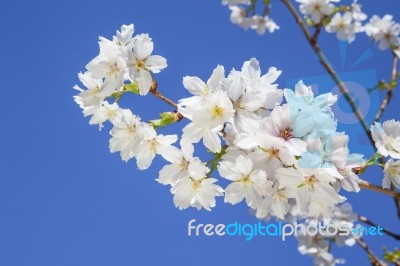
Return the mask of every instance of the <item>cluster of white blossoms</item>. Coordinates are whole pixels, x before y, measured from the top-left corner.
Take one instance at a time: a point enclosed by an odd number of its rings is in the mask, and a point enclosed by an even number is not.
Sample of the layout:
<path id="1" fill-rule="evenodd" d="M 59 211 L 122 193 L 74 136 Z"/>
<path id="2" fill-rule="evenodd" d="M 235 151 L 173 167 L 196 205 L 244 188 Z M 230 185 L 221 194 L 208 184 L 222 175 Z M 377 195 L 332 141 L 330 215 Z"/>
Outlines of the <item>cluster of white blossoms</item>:
<path id="1" fill-rule="evenodd" d="M 374 41 L 379 42 L 379 49 L 384 50 L 393 47 L 399 47 L 400 43 L 400 24 L 393 21 L 393 15 L 386 15 L 381 18 L 378 16 L 374 15 L 370 20 L 368 24 L 365 25 L 365 30 L 366 34 L 374 40 Z"/>
<path id="2" fill-rule="evenodd" d="M 248 0 L 222 0 L 222 5 L 228 5 L 231 12 L 230 19 L 233 24 L 236 24 L 246 30 L 251 29 L 255 30 L 259 35 L 263 35 L 267 30 L 270 34 L 279 29 L 279 27 L 267 14 L 257 15 L 259 14 L 250 14 L 250 9 L 255 9 L 252 6 L 252 1 Z"/>
<path id="3" fill-rule="evenodd" d="M 358 4 L 356 0 L 349 6 L 340 6 L 342 7 L 335 6 L 335 3 L 339 3 L 339 0 L 295 0 L 300 3 L 300 12 L 308 17 L 312 25 L 319 25 L 324 26 L 326 31 L 330 33 L 336 33 L 337 38 L 340 40 L 346 41 L 350 43 L 355 40 L 356 33 L 363 32 L 364 28 L 362 22 L 367 19 L 367 15 L 361 11 L 361 5 Z"/>
<path id="4" fill-rule="evenodd" d="M 119 152 L 125 162 L 135 157 L 139 169 L 148 169 L 157 153 L 170 163 L 161 169 L 157 181 L 171 187 L 175 205 L 180 209 L 191 207 L 209 210 L 216 205 L 216 197 L 224 196 L 225 202 L 236 204 L 244 200 L 260 219 L 273 216 L 283 220 L 294 211 L 304 216 L 319 219 L 332 217 L 335 206 L 346 199 L 338 194 L 341 189 L 358 192 L 358 178 L 352 169 L 363 165 L 362 155 L 348 153 L 348 135 L 336 131 L 336 123 L 331 108 L 338 98 L 330 93 L 314 97 L 312 90 L 300 81 L 294 91 L 288 89 L 282 90 L 275 83 L 281 72 L 272 66 L 263 76 L 257 59 L 245 61 L 240 71 L 232 69 L 226 77 L 224 66 L 217 66 L 206 82 L 195 76 L 183 77 L 183 86 L 194 96 L 179 100 L 177 111 L 190 121 L 184 128 L 180 141 L 180 149 L 172 145 L 179 139 L 177 135 L 157 135 L 157 127 L 118 105 L 118 100 L 126 91 L 146 96 L 153 84 L 152 74 L 158 72 L 166 66 L 166 60 L 160 56 L 151 55 L 154 45 L 147 34 L 133 35 L 133 25 L 124 25 L 111 40 L 100 37 L 100 54 L 86 66 L 87 72 L 78 74 L 85 88 L 73 87 L 80 92 L 74 99 L 83 110 L 84 116 L 91 116 L 89 123 L 102 126 L 107 120 L 112 124 L 109 147 L 111 152 Z M 201 142 L 215 156 L 211 163 L 205 163 L 193 156 L 195 143 Z M 231 183 L 224 189 L 216 184 L 216 171 Z"/>
<path id="5" fill-rule="evenodd" d="M 356 214 L 352 212 L 352 208 L 350 204 L 346 203 L 335 207 L 334 214 L 332 218 L 325 221 L 325 224 L 332 228 L 347 228 L 349 234 L 343 234 L 343 231 L 337 229 L 337 234 L 327 236 L 327 227 L 324 227 L 322 231 L 315 234 L 310 234 L 306 232 L 302 226 L 299 232 L 296 236 L 299 242 L 299 246 L 298 249 L 301 254 L 312 256 L 314 259 L 314 265 L 333 266 L 337 264 L 344 264 L 346 260 L 335 258 L 330 252 L 330 247 L 334 242 L 338 247 L 347 246 L 352 246 L 356 243 L 356 239 L 360 235 L 352 233 L 352 229 L 357 227 L 354 222 L 358 219 Z M 319 221 L 312 219 L 306 219 L 304 223 L 305 227 L 309 225 L 318 226 Z"/>
<path id="6" fill-rule="evenodd" d="M 383 187 L 390 189 L 392 184 L 397 188 L 400 188 L 400 126 L 400 122 L 393 120 L 383 122 L 382 124 L 376 122 L 371 128 L 372 136 L 378 153 L 384 157 L 390 157 L 390 159 L 385 163 L 384 168 L 384 176 L 382 184 Z"/>
<path id="7" fill-rule="evenodd" d="M 295 0 L 300 4 L 299 8 L 301 13 L 305 15 L 309 16 L 312 21 L 317 24 L 321 22 L 324 18 L 329 16 L 333 14 L 335 10 L 335 5 L 332 3 L 336 3 L 340 1 L 338 0 Z"/>
<path id="8" fill-rule="evenodd" d="M 85 89 L 75 86 L 73 87 L 80 92 L 73 98 L 83 110 L 84 116 L 91 116 L 89 123 L 102 127 L 103 123 L 109 121 L 114 126 L 110 132 L 110 152 L 120 152 L 122 159 L 126 161 L 136 157 L 138 169 L 147 169 L 157 153 L 167 158 L 173 148 L 171 144 L 177 141 L 177 135 L 158 135 L 153 127 L 147 123 L 142 121 L 139 116 L 135 115 L 128 109 L 120 108 L 116 101 L 110 104 L 109 100 L 115 95 L 120 95 L 129 88 L 136 88 L 138 94 L 145 95 L 149 92 L 153 82 L 152 74 L 157 73 L 167 66 L 165 58 L 157 55 L 151 55 L 153 48 L 153 42 L 147 34 L 140 34 L 133 37 L 134 25 L 122 25 L 120 32 L 118 30 L 112 40 L 100 37 L 100 53 L 86 65 L 87 72 L 77 74 Z"/>
<path id="9" fill-rule="evenodd" d="M 391 48 L 396 55 L 400 58 L 400 24 L 393 21 L 393 15 L 385 15 L 381 18 L 376 15 L 372 16 L 368 23 L 362 24 L 367 20 L 367 15 L 361 11 L 361 6 L 356 0 L 350 5 L 339 5 L 340 0 L 296 0 L 299 4 L 299 10 L 306 18 L 309 25 L 313 26 L 324 27 L 328 33 L 336 33 L 336 37 L 340 40 L 346 41 L 350 43 L 354 41 L 357 33 L 365 32 L 372 40 L 379 43 L 379 49 L 384 50 Z M 261 35 L 268 31 L 271 33 L 280 28 L 267 14 L 263 16 L 255 14 L 256 4 L 257 1 L 243 0 L 222 0 L 223 5 L 228 5 L 231 12 L 230 18 L 232 23 L 238 25 L 244 29 L 254 29 Z M 269 0 L 266 9 L 269 14 Z"/>
<path id="10" fill-rule="evenodd" d="M 202 140 L 205 147 L 214 153 L 223 155 L 218 167 L 219 175 L 232 182 L 225 188 L 225 202 L 236 204 L 244 200 L 249 207 L 255 210 L 257 217 L 262 218 L 273 216 L 283 220 L 293 208 L 307 217 L 322 218 L 330 218 L 336 205 L 346 199 L 338 194 L 341 188 L 350 191 L 358 191 L 358 177 L 351 169 L 363 165 L 362 155 L 348 153 L 348 137 L 343 133 L 336 132 L 336 123 L 331 108 L 338 98 L 329 93 L 314 97 L 312 90 L 301 82 L 296 85 L 295 91 L 287 89 L 281 91 L 274 83 L 281 72 L 272 67 L 265 75 L 261 75 L 260 63 L 254 58 L 243 64 L 241 71 L 233 70 L 225 77 L 223 66 L 217 66 L 206 83 L 197 77 L 184 77 L 184 86 L 194 96 L 180 100 L 177 110 L 191 121 L 183 130 L 182 143 L 196 143 Z M 222 147 L 222 137 L 226 142 Z M 287 103 L 282 103 L 284 97 Z"/>
<path id="11" fill-rule="evenodd" d="M 367 16 L 361 10 L 361 6 L 357 2 L 353 2 L 349 9 L 342 13 L 342 14 L 338 12 L 333 15 L 329 23 L 325 26 L 325 30 L 330 33 L 336 32 L 336 35 L 339 40 L 347 41 L 350 43 L 354 41 L 356 33 L 363 32 L 364 28 L 362 25 L 362 21 L 366 20 Z"/>

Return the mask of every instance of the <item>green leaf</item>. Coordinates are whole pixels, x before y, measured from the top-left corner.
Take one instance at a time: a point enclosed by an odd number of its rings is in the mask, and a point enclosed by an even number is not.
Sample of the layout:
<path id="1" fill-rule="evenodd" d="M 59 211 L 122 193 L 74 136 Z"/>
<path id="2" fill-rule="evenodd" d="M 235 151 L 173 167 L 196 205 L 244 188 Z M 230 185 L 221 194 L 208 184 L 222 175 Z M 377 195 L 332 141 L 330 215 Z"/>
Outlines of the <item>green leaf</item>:
<path id="1" fill-rule="evenodd" d="M 135 94 L 139 94 L 139 87 L 137 82 L 136 81 L 129 84 L 124 84 L 124 90 L 128 92 L 131 92 Z"/>
<path id="2" fill-rule="evenodd" d="M 390 89 L 392 89 L 396 87 L 397 85 L 397 84 L 396 80 L 391 80 L 389 84 Z"/>
<path id="3" fill-rule="evenodd" d="M 270 4 L 270 0 L 263 0 L 263 2 L 265 6 L 269 6 Z"/>
<path id="4" fill-rule="evenodd" d="M 151 125 L 156 129 L 159 127 L 164 127 L 175 122 L 175 114 L 172 112 L 165 112 L 160 114 L 160 119 L 151 120 L 149 121 L 150 125 Z"/>
<path id="5" fill-rule="evenodd" d="M 307 17 L 308 16 L 305 16 L 305 20 L 307 25 L 310 26 L 314 26 L 315 25 L 313 21 L 312 22 L 311 18 Z"/>
<path id="6" fill-rule="evenodd" d="M 398 265 L 400 261 L 400 250 L 395 247 L 394 249 L 395 250 L 391 252 L 385 247 L 382 249 L 384 250 L 384 254 L 383 256 L 384 260 L 395 265 Z"/>

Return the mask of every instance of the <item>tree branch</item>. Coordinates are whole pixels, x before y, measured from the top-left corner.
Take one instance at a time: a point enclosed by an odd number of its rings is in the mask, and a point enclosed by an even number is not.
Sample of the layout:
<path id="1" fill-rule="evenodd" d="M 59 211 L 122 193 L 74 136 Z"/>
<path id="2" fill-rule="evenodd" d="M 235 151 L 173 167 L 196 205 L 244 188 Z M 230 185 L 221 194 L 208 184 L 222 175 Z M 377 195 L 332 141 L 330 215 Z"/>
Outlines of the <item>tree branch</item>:
<path id="1" fill-rule="evenodd" d="M 359 246 L 367 253 L 372 265 L 375 266 L 386 266 L 387 264 L 379 260 L 375 254 L 373 252 L 363 240 L 361 237 L 360 238 L 356 238 L 356 240 Z"/>
<path id="2" fill-rule="evenodd" d="M 364 216 L 359 215 L 358 217 L 359 221 L 360 221 L 371 226 L 377 227 L 378 225 L 373 222 L 366 217 Z M 400 240 L 400 235 L 392 232 L 389 230 L 385 228 L 383 228 L 382 231 L 387 235 L 392 237 L 396 240 Z"/>
<path id="3" fill-rule="evenodd" d="M 389 83 L 389 87 L 386 89 L 388 90 L 384 99 L 383 99 L 379 109 L 375 117 L 374 122 L 378 122 L 381 118 L 382 117 L 385 110 L 393 95 L 392 90 L 393 88 L 390 87 L 392 83 L 396 82 L 397 76 L 397 72 L 398 58 L 394 53 L 393 56 L 393 64 L 392 68 L 391 79 Z"/>
<path id="4" fill-rule="evenodd" d="M 288 9 L 300 27 L 307 40 L 315 53 L 318 57 L 321 64 L 323 66 L 334 81 L 350 106 L 352 110 L 361 124 L 371 143 L 376 150 L 369 126 L 365 120 L 364 117 L 358 108 L 351 95 L 346 87 L 330 64 L 328 62 L 324 54 L 320 48 L 318 44 L 316 39 L 311 34 L 303 20 L 299 14 L 289 0 L 282 0 L 283 3 Z"/>
<path id="5" fill-rule="evenodd" d="M 164 96 L 158 91 L 157 86 L 158 88 L 158 83 L 154 80 L 153 79 L 152 85 L 150 91 L 154 96 L 160 99 L 170 105 L 176 109 L 178 109 L 178 107 L 176 103 L 168 98 Z"/>
<path id="6" fill-rule="evenodd" d="M 390 196 L 396 199 L 400 199 L 400 193 L 397 192 L 393 190 L 380 187 L 370 183 L 364 180 L 360 180 L 358 184 L 360 188 L 373 191 L 382 193 Z"/>

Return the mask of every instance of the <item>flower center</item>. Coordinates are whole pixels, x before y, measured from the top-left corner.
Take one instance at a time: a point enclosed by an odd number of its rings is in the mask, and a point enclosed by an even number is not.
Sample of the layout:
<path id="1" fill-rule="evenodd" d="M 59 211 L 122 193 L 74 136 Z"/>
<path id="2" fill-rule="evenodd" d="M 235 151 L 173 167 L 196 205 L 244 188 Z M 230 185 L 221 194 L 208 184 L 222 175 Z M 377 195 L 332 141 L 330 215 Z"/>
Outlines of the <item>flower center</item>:
<path id="1" fill-rule="evenodd" d="M 116 115 L 115 111 L 106 107 L 105 108 L 106 110 L 105 111 L 107 118 L 110 120 L 114 119 Z"/>
<path id="2" fill-rule="evenodd" d="M 100 88 L 98 87 L 95 88 L 90 91 L 90 93 L 92 96 L 96 96 L 100 91 Z"/>
<path id="3" fill-rule="evenodd" d="M 188 169 L 189 163 L 187 160 L 183 159 L 180 163 L 179 166 L 183 169 Z"/>
<path id="4" fill-rule="evenodd" d="M 150 150 L 155 151 L 156 151 L 157 148 L 159 144 L 156 140 L 157 139 L 151 139 L 153 140 L 149 140 L 149 146 Z"/>
<path id="5" fill-rule="evenodd" d="M 240 182 L 244 184 L 245 185 L 249 185 L 247 184 L 253 183 L 249 176 L 250 175 L 242 175 L 241 179 L 238 181 Z"/>
<path id="6" fill-rule="evenodd" d="M 138 60 L 137 63 L 136 62 L 138 68 L 145 68 L 145 61 L 143 60 Z"/>
<path id="7" fill-rule="evenodd" d="M 130 126 L 128 126 L 125 130 L 127 134 L 132 136 L 135 135 L 136 131 L 136 126 L 132 125 Z"/>
<path id="8" fill-rule="evenodd" d="M 314 10 L 316 11 L 320 11 L 321 7 L 322 6 L 318 3 L 314 5 Z"/>
<path id="9" fill-rule="evenodd" d="M 393 178 L 397 176 L 398 174 L 398 169 L 399 171 L 398 167 L 391 166 L 393 167 L 389 167 L 388 172 L 390 178 Z"/>
<path id="10" fill-rule="evenodd" d="M 211 112 L 214 119 L 217 118 L 222 117 L 224 113 L 223 107 L 222 109 L 220 106 L 214 106 Z"/>
<path id="11" fill-rule="evenodd" d="M 109 64 L 109 68 L 107 72 L 106 73 L 107 76 L 109 77 L 113 75 L 117 75 L 119 71 L 119 69 L 117 65 L 115 64 Z"/>
<path id="12" fill-rule="evenodd" d="M 383 144 L 384 146 L 388 151 L 393 150 L 393 145 L 392 147 L 393 141 L 391 137 L 389 137 Z"/>
<path id="13" fill-rule="evenodd" d="M 272 157 L 277 157 L 278 159 L 279 155 L 279 149 L 277 149 L 273 147 L 269 149 L 266 149 L 265 152 L 267 153 Z"/>
<path id="14" fill-rule="evenodd" d="M 292 130 L 289 128 L 286 129 L 281 131 L 280 130 L 279 136 L 285 140 L 289 140 L 290 139 L 293 137 L 292 134 Z"/>
<path id="15" fill-rule="evenodd" d="M 198 191 L 202 186 L 201 181 L 197 180 L 193 180 L 192 183 L 192 189 L 196 191 Z"/>
<path id="16" fill-rule="evenodd" d="M 313 186 L 317 181 L 316 177 L 313 174 L 312 176 L 306 177 L 304 183 L 304 184 L 308 186 L 313 187 Z"/>

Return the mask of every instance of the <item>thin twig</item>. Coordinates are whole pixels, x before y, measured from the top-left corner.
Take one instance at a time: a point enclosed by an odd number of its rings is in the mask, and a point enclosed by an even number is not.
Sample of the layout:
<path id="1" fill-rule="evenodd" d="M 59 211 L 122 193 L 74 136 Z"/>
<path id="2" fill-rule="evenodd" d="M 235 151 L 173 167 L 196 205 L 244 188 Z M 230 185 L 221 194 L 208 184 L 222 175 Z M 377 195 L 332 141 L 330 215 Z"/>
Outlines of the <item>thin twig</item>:
<path id="1" fill-rule="evenodd" d="M 310 45 L 313 49 L 315 53 L 318 57 L 321 64 L 323 66 L 334 81 L 350 106 L 353 112 L 361 124 L 371 143 L 376 150 L 369 126 L 365 120 L 364 117 L 358 108 L 351 95 L 346 87 L 330 64 L 328 62 L 324 54 L 320 48 L 316 40 L 314 40 L 311 34 L 303 20 L 299 14 L 289 0 L 281 0 L 288 9 L 297 22 Z"/>
<path id="2" fill-rule="evenodd" d="M 176 103 L 168 98 L 164 96 L 158 91 L 157 86 L 158 88 L 158 83 L 154 80 L 153 79 L 152 85 L 150 91 L 154 96 L 160 99 L 170 105 L 176 109 L 178 109 L 178 107 Z"/>
<path id="3" fill-rule="evenodd" d="M 397 72 L 398 58 L 394 53 L 393 56 L 393 63 L 391 75 L 391 79 L 389 83 L 389 87 L 387 88 L 387 92 L 385 98 L 383 99 L 379 109 L 375 117 L 374 122 L 378 122 L 381 118 L 382 117 L 385 110 L 393 95 L 392 90 L 393 88 L 390 87 L 393 82 L 396 82 L 397 76 Z"/>
<path id="4" fill-rule="evenodd" d="M 400 199 L 400 193 L 397 192 L 393 190 L 384 188 L 381 187 L 370 183 L 364 180 L 360 180 L 358 184 L 360 188 L 373 191 L 382 193 L 390 196 L 396 199 Z"/>
<path id="5" fill-rule="evenodd" d="M 378 225 L 367 218 L 367 217 L 359 215 L 358 217 L 359 221 L 360 221 L 371 226 L 377 227 Z M 396 240 L 400 240 L 400 235 L 392 232 L 389 230 L 385 228 L 382 228 L 382 232 L 383 232 L 387 235 L 392 237 Z"/>
<path id="6" fill-rule="evenodd" d="M 398 219 L 400 220 L 400 199 L 398 196 L 397 198 L 393 198 L 394 203 L 396 208 L 397 214 Z M 394 192 L 396 189 L 396 187 L 392 184 L 391 183 L 391 188 Z"/>
<path id="7" fill-rule="evenodd" d="M 379 260 L 375 254 L 373 252 L 363 240 L 360 236 L 360 238 L 356 238 L 356 240 L 360 247 L 365 250 L 373 266 L 386 266 L 387 264 Z"/>
<path id="8" fill-rule="evenodd" d="M 319 36 L 321 31 L 322 21 L 316 25 L 315 26 L 316 30 L 315 28 L 314 36 L 313 34 L 311 41 L 314 43 L 317 43 L 318 39 Z"/>

